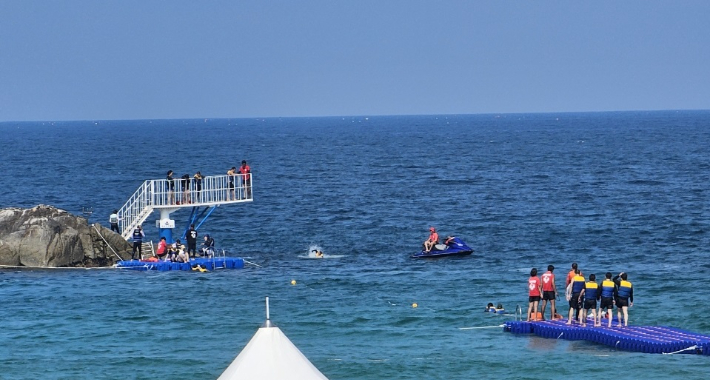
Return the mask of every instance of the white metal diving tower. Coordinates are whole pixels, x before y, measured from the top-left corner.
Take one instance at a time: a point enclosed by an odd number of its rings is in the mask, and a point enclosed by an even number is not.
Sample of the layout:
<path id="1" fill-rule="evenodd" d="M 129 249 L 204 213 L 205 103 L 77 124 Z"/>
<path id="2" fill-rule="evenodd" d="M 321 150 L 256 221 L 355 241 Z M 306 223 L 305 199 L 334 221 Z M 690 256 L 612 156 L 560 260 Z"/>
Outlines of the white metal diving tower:
<path id="1" fill-rule="evenodd" d="M 179 178 L 172 180 L 172 187 L 167 179 L 155 180 L 145 180 L 118 212 L 121 235 L 126 239 L 130 239 L 135 228 L 144 223 L 154 210 L 160 210 L 159 228 L 162 236 L 166 236 L 168 242 L 172 242 L 172 230 L 175 226 L 174 220 L 169 217 L 171 213 L 181 208 L 214 207 L 227 204 L 241 203 L 253 201 L 252 187 L 254 178 L 253 173 L 249 173 L 248 182 L 243 178 L 244 174 L 212 176 L 203 177 L 200 184 L 192 178 L 186 179 Z"/>

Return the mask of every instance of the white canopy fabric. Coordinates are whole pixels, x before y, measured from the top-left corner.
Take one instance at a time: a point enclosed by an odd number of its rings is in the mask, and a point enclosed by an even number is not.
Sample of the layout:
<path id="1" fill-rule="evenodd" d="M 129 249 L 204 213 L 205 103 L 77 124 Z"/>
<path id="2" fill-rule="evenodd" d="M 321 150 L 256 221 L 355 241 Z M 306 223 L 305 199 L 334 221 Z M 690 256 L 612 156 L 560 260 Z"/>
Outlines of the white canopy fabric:
<path id="1" fill-rule="evenodd" d="M 235 380 L 239 379 L 252 380 L 280 380 L 284 379 L 295 380 L 327 379 L 299 350 L 278 327 L 262 327 L 256 333 L 242 351 L 217 380 Z"/>

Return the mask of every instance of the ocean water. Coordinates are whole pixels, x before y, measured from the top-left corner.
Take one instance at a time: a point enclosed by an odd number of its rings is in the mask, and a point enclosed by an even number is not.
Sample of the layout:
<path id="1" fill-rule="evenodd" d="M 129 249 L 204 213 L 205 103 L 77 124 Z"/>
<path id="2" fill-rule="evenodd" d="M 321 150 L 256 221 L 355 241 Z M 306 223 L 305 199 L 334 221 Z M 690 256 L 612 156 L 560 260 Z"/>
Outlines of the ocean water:
<path id="1" fill-rule="evenodd" d="M 163 179 L 166 172 L 218 175 L 246 158 L 254 173 L 254 203 L 219 207 L 199 232 L 213 234 L 218 246 L 259 265 L 233 271 L 140 273 L 110 269 L 0 269 L 0 379 L 216 379 L 265 320 L 264 296 L 271 297 L 271 319 L 329 379 L 382 379 L 569 378 L 573 376 L 660 379 L 707 379 L 710 375 L 710 357 L 629 353 L 590 343 L 551 340 L 505 333 L 499 326 L 510 318 L 482 312 L 487 302 L 501 303 L 509 310 L 527 306 L 526 284 L 530 269 L 554 264 L 559 284 L 575 261 L 585 274 L 626 271 L 635 288 L 635 302 L 629 313 L 631 325 L 669 325 L 710 335 L 710 304 L 706 295 L 710 279 L 710 148 L 710 112 L 705 111 L 307 118 L 102 121 L 0 123 L 0 171 L 3 175 L 0 207 L 29 207 L 47 203 L 80 215 L 82 208 L 94 208 L 88 221 L 106 224 L 111 210 L 120 207 L 145 179 Z M 416 261 L 407 256 L 420 248 L 430 225 L 464 240 L 476 251 L 469 257 Z M 338 258 L 317 260 L 303 258 L 314 244 Z M 146 224 L 148 237 L 157 239 L 153 215 Z M 187 221 L 187 211 L 172 214 L 179 227 Z"/>

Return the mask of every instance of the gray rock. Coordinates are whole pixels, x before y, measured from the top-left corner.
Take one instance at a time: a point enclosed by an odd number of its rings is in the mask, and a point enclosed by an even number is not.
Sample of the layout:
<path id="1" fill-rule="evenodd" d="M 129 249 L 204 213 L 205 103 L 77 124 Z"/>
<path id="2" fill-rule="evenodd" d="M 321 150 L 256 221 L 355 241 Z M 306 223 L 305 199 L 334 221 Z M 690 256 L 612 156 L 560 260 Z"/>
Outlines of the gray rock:
<path id="1" fill-rule="evenodd" d="M 112 266 L 120 257 L 129 260 L 131 245 L 119 235 L 99 224 L 89 225 L 85 218 L 73 215 L 66 211 L 45 205 L 39 205 L 30 209 L 10 208 L 0 209 L 0 265 L 38 267 L 83 267 Z"/>

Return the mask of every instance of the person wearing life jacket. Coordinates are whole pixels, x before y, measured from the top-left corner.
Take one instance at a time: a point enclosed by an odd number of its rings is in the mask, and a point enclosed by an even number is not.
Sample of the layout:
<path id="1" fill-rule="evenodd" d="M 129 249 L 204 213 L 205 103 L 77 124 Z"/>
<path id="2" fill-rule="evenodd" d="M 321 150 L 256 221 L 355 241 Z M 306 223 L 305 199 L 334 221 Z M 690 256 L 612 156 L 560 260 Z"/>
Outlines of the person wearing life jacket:
<path id="1" fill-rule="evenodd" d="M 553 273 L 554 269 L 555 269 L 553 265 L 548 265 L 547 272 L 544 273 L 541 278 L 542 282 L 542 292 L 543 290 L 541 313 L 544 321 L 545 312 L 548 301 L 550 302 L 551 310 L 551 315 L 550 319 L 553 320 L 555 319 L 556 311 L 556 307 L 555 303 L 557 295 L 557 291 L 555 283 L 555 277 Z"/>
<path id="2" fill-rule="evenodd" d="M 430 227 L 429 229 L 430 233 L 429 238 L 423 243 L 425 252 L 428 253 L 432 250 L 435 245 L 439 243 L 439 237 L 437 232 L 436 231 L 435 227 Z"/>
<path id="3" fill-rule="evenodd" d="M 573 279 L 576 274 L 575 272 L 579 269 L 577 262 L 571 264 L 572 269 L 568 272 L 566 280 L 565 287 L 566 292 L 565 293 L 568 301 L 570 301 L 572 294 L 571 283 Z M 579 318 L 579 310 L 581 309 L 576 309 L 575 314 L 575 320 Z M 581 270 L 579 270 L 579 275 L 583 277 L 584 276 Z"/>
<path id="4" fill-rule="evenodd" d="M 569 301 L 570 308 L 569 313 L 568 320 L 567 324 L 572 324 L 573 317 L 577 319 L 576 315 L 579 315 L 580 303 L 580 295 L 582 291 L 585 287 L 585 279 L 581 276 L 579 268 L 575 270 L 575 275 L 570 283 L 571 287 L 571 297 Z"/>
<path id="5" fill-rule="evenodd" d="M 611 327 L 612 319 L 612 313 L 614 302 L 614 298 L 615 284 L 612 280 L 612 276 L 611 272 L 607 272 L 603 281 L 601 285 L 600 304 L 600 312 L 599 319 L 601 323 L 602 314 L 606 313 L 608 321 L 607 327 Z"/>
<path id="6" fill-rule="evenodd" d="M 580 324 L 585 328 L 588 312 L 591 308 L 592 312 L 593 322 L 595 327 L 600 326 L 597 320 L 597 301 L 600 296 L 599 287 L 597 283 L 595 274 L 589 274 L 589 281 L 585 283 L 585 287 L 581 291 L 579 298 L 583 305 L 580 315 Z"/>
<path id="7" fill-rule="evenodd" d="M 140 224 L 134 230 L 132 234 L 133 246 L 132 256 L 132 260 L 136 259 L 135 258 L 136 252 L 138 252 L 138 259 L 140 260 L 142 257 L 142 241 L 145 235 Z"/>
<path id="8" fill-rule="evenodd" d="M 121 233 L 118 225 L 119 219 L 118 214 L 118 210 L 113 210 L 113 214 L 110 214 L 109 221 L 110 222 L 111 230 L 114 231 L 119 234 Z"/>
<path id="9" fill-rule="evenodd" d="M 251 198 L 251 174 L 250 168 L 246 160 L 242 160 L 239 170 L 241 174 L 242 183 L 245 189 L 247 199 Z"/>
<path id="10" fill-rule="evenodd" d="M 529 305 L 527 315 L 527 321 L 538 320 L 538 307 L 539 303 L 542 293 L 542 288 L 541 281 L 539 277 L 537 277 L 537 268 L 532 268 L 528 281 L 529 301 Z"/>
<path id="11" fill-rule="evenodd" d="M 571 282 L 575 275 L 575 272 L 578 268 L 578 264 L 576 263 L 572 263 L 571 269 L 568 273 L 566 278 L 565 287 L 565 288 L 570 285 Z M 583 272 L 582 274 L 581 270 L 579 274 L 583 276 Z"/>
<path id="12" fill-rule="evenodd" d="M 162 260 L 168 255 L 168 249 L 165 237 L 161 237 L 158 246 L 156 250 L 156 254 L 159 259 Z"/>
<path id="13" fill-rule="evenodd" d="M 627 273 L 622 272 L 617 276 L 615 277 L 617 297 L 616 304 L 617 302 L 617 308 L 618 326 L 621 327 L 622 323 L 621 315 L 623 311 L 623 325 L 628 327 L 628 308 L 633 306 L 633 287 L 631 282 L 627 281 Z"/>
<path id="14" fill-rule="evenodd" d="M 184 250 L 185 246 L 181 243 L 180 239 L 177 239 L 174 244 L 168 246 L 168 252 L 167 250 L 168 255 L 167 260 L 172 261 L 178 261 L 178 258 L 179 252 L 184 252 Z"/>
<path id="15" fill-rule="evenodd" d="M 495 307 L 493 303 L 488 303 L 484 311 L 486 312 L 500 314 L 506 314 L 505 309 L 504 309 L 502 304 L 500 303 L 496 306 Z"/>

